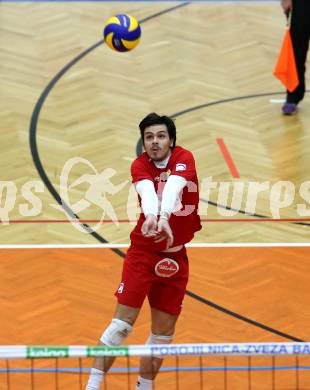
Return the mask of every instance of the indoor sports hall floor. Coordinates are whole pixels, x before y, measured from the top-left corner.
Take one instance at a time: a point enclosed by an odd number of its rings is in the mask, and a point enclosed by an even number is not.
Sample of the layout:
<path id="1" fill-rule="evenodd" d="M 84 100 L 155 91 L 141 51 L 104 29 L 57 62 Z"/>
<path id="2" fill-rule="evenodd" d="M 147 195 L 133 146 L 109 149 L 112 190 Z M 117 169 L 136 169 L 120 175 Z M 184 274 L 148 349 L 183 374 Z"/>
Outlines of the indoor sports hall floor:
<path id="1" fill-rule="evenodd" d="M 224 342 L 309 340 L 310 330 L 309 294 L 310 228 L 309 203 L 303 198 L 301 188 L 309 181 L 310 151 L 310 99 L 307 93 L 297 116 L 284 118 L 280 112 L 283 89 L 272 73 L 285 28 L 285 19 L 277 1 L 264 2 L 155 2 L 1 2 L 0 45 L 1 64 L 0 125 L 1 136 L 0 157 L 1 202 L 0 249 L 0 344 L 95 344 L 114 309 L 113 293 L 118 283 L 125 248 L 67 247 L 65 245 L 128 244 L 136 202 L 129 178 L 130 165 L 139 149 L 138 123 L 147 113 L 154 111 L 175 117 L 178 131 L 178 143 L 194 153 L 202 186 L 200 193 L 203 228 L 192 241 L 199 246 L 189 249 L 191 276 L 182 314 L 177 329 L 176 342 Z M 134 51 L 124 54 L 115 53 L 102 43 L 102 30 L 106 19 L 117 13 L 129 13 L 141 21 L 142 33 L 141 42 Z M 240 210 L 235 210 L 231 193 L 225 201 L 216 187 L 208 193 L 206 185 L 211 180 L 217 183 L 224 182 L 243 190 Z M 149 314 L 146 306 L 128 343 L 144 343 L 148 334 Z M 253 215 L 246 215 L 248 182 L 265 183 L 266 189 L 259 194 Z M 290 183 L 286 194 L 290 201 L 275 213 L 272 200 L 277 194 L 275 185 L 282 181 Z M 101 173 L 106 180 L 99 203 L 85 195 L 92 181 Z M 78 216 L 85 224 L 70 223 L 68 215 L 59 207 L 60 197 L 72 209 L 79 207 Z M 36 188 L 39 209 L 31 216 L 24 215 L 31 203 L 26 188 Z M 293 389 L 289 373 L 283 376 L 278 388 Z M 310 389 L 310 376 L 301 379 L 301 389 Z M 103 200 L 110 204 L 115 214 L 101 206 Z M 87 226 L 96 227 L 94 234 L 86 233 Z M 49 389 L 46 382 L 39 390 Z"/>

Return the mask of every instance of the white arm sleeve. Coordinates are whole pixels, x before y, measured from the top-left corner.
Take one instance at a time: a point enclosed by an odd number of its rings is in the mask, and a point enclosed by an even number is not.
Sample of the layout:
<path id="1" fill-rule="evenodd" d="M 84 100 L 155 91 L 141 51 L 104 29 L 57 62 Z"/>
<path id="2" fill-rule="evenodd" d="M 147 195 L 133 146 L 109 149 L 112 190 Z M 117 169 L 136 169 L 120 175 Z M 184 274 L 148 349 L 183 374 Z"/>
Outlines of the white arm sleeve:
<path id="1" fill-rule="evenodd" d="M 173 211 L 174 213 L 177 200 L 179 200 L 180 194 L 183 189 L 186 185 L 187 183 L 186 179 L 180 176 L 174 175 L 170 175 L 164 188 L 162 195 L 161 209 L 160 214 L 166 213 L 170 216 Z"/>
<path id="2" fill-rule="evenodd" d="M 150 180 L 146 179 L 139 181 L 135 184 L 136 192 L 140 195 L 141 199 L 141 204 L 142 210 L 145 216 L 149 215 L 147 214 L 152 214 L 157 217 L 158 213 L 158 199 L 157 195 L 155 191 L 154 183 Z"/>

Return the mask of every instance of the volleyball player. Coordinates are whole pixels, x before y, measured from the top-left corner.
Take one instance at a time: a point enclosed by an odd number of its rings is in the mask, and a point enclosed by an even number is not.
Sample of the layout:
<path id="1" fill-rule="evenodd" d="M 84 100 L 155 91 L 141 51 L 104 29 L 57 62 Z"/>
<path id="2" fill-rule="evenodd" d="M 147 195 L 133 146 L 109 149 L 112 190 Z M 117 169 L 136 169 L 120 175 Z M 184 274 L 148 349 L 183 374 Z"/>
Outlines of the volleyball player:
<path id="1" fill-rule="evenodd" d="M 132 179 L 139 197 L 141 213 L 137 224 L 130 235 L 131 243 L 124 262 L 121 282 L 115 294 L 118 301 L 113 319 L 100 338 L 100 345 L 114 346 L 121 345 L 132 329 L 144 301 L 147 296 L 151 309 L 151 332 L 146 342 L 148 344 L 168 344 L 172 342 L 176 323 L 180 313 L 188 279 L 188 260 L 184 244 L 192 240 L 195 232 L 201 229 L 200 219 L 197 213 L 199 197 L 197 177 L 194 158 L 191 152 L 176 145 L 176 126 L 171 118 L 151 113 L 144 118 L 139 125 L 145 152 L 132 163 L 131 170 Z M 136 390 L 149 390 L 153 388 L 153 382 L 162 363 L 161 357 L 142 357 Z M 86 390 L 99 390 L 104 376 L 114 362 L 114 357 L 95 358 Z"/>

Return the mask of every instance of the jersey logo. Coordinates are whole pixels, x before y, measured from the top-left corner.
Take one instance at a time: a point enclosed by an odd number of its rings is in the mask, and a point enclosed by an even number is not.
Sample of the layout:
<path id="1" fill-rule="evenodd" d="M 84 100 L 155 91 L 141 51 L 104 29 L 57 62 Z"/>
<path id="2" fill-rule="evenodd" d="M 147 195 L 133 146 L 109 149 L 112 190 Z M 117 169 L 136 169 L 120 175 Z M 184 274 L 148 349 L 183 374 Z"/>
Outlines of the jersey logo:
<path id="1" fill-rule="evenodd" d="M 158 182 L 165 182 L 167 181 L 170 174 L 171 174 L 171 170 L 169 168 L 169 170 L 165 172 L 161 172 L 160 175 L 155 177 L 154 180 Z"/>
<path id="2" fill-rule="evenodd" d="M 185 171 L 186 169 L 186 164 L 182 163 L 178 163 L 177 165 L 176 163 L 176 171 Z"/>
<path id="3" fill-rule="evenodd" d="M 175 260 L 167 258 L 165 258 L 161 260 L 155 265 L 155 272 L 157 276 L 164 277 L 170 277 L 177 273 L 179 270 L 179 266 L 177 262 Z"/>
<path id="4" fill-rule="evenodd" d="M 118 292 L 119 294 L 123 293 L 124 286 L 124 282 L 121 282 L 119 288 L 118 287 Z"/>

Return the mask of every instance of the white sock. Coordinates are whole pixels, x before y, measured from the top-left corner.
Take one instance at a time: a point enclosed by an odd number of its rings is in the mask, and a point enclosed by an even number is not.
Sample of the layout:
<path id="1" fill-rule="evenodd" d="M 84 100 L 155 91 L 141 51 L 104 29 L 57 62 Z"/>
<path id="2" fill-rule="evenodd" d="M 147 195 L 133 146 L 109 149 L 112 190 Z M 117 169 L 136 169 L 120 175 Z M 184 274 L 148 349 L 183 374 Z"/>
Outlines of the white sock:
<path id="1" fill-rule="evenodd" d="M 100 390 L 100 387 L 103 380 L 104 374 L 104 372 L 95 368 L 92 368 L 90 374 L 89 378 L 88 383 L 85 390 Z"/>
<path id="2" fill-rule="evenodd" d="M 153 380 L 146 379 L 140 376 L 139 375 L 137 383 L 136 390 L 152 390 L 153 388 Z"/>

